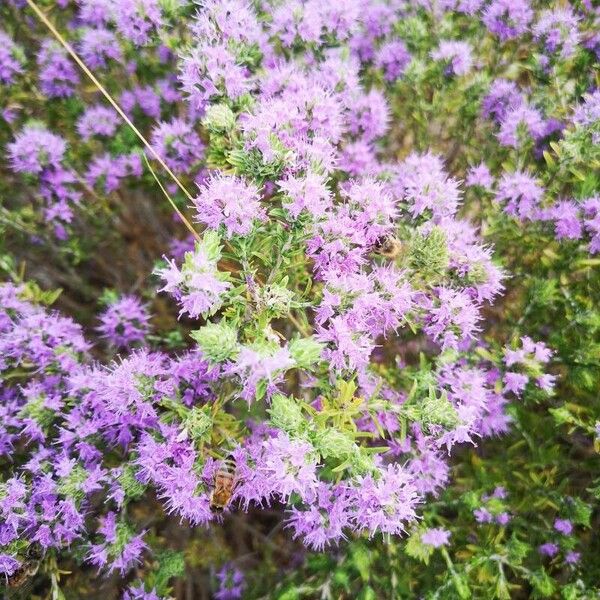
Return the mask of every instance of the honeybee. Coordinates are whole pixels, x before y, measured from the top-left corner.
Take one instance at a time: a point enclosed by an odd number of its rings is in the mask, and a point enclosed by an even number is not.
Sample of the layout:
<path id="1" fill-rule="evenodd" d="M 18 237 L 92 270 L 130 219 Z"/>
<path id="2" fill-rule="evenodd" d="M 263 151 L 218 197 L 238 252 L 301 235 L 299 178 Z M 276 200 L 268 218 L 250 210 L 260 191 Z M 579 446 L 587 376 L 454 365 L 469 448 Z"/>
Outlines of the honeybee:
<path id="1" fill-rule="evenodd" d="M 230 454 L 226 459 L 222 461 L 215 475 L 214 480 L 213 489 L 210 496 L 210 510 L 221 513 L 231 500 L 235 487 L 236 465 L 235 458 Z"/>
<path id="2" fill-rule="evenodd" d="M 6 586 L 10 588 L 19 588 L 35 576 L 39 568 L 42 556 L 37 549 L 32 546 L 28 549 L 26 558 L 21 564 L 10 576 L 6 576 Z"/>
<path id="3" fill-rule="evenodd" d="M 398 257 L 402 249 L 402 243 L 398 239 L 393 236 L 386 236 L 378 239 L 373 246 L 373 252 L 387 258 L 394 259 Z"/>

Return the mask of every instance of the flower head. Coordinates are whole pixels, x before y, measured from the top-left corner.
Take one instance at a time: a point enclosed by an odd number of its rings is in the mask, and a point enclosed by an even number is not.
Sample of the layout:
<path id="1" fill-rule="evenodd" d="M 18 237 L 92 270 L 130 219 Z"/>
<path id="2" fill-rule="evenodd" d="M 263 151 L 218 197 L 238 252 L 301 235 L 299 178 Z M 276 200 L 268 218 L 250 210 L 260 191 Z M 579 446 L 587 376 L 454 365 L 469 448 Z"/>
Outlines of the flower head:
<path id="1" fill-rule="evenodd" d="M 435 549 L 448 544 L 451 533 L 443 528 L 435 528 L 426 530 L 421 534 L 421 542 L 427 545 L 433 546 Z"/>
<path id="2" fill-rule="evenodd" d="M 223 224 L 228 238 L 234 235 L 246 235 L 252 230 L 254 220 L 263 220 L 266 216 L 260 204 L 260 195 L 256 186 L 239 177 L 231 176 L 217 176 L 210 179 L 200 187 L 200 192 L 193 202 L 197 212 L 196 217 L 198 221 L 203 223 L 216 230 Z"/>
<path id="3" fill-rule="evenodd" d="M 204 145 L 191 124 L 183 119 L 173 119 L 172 121 L 159 123 L 152 132 L 152 145 L 158 153 L 165 161 L 170 168 L 176 172 L 188 172 L 193 165 L 201 161 L 204 153 Z"/>
<path id="4" fill-rule="evenodd" d="M 23 68 L 24 57 L 23 52 L 5 32 L 0 30 L 0 83 L 6 85 L 10 85 L 18 74 L 22 72 Z"/>
<path id="5" fill-rule="evenodd" d="M 227 280 L 226 274 L 219 271 L 217 265 L 220 255 L 220 238 L 215 232 L 207 232 L 201 242 L 197 242 L 193 252 L 186 252 L 181 268 L 176 265 L 174 261 L 167 260 L 168 266 L 157 270 L 157 274 L 165 281 L 165 285 L 160 291 L 168 292 L 176 298 L 181 306 L 180 315 L 187 313 L 193 318 L 203 315 L 212 315 L 222 305 L 222 295 L 232 286 Z"/>
<path id="6" fill-rule="evenodd" d="M 15 141 L 7 146 L 12 168 L 15 172 L 20 172 L 32 174 L 39 174 L 45 169 L 59 167 L 67 148 L 66 142 L 60 137 L 50 132 L 42 124 L 26 125 L 15 137 Z"/>
<path id="7" fill-rule="evenodd" d="M 488 29 L 502 40 L 509 40 L 520 36 L 527 31 L 533 17 L 533 11 L 530 6 L 528 0 L 493 0 L 484 11 L 482 20 Z"/>
<path id="8" fill-rule="evenodd" d="M 111 344 L 118 348 L 128 348 L 137 343 L 144 341 L 149 329 L 149 317 L 148 310 L 135 296 L 123 296 L 115 302 L 110 304 L 100 316 L 101 325 L 97 328 L 101 335 Z"/>
<path id="9" fill-rule="evenodd" d="M 375 65 L 383 70 L 385 79 L 389 82 L 393 82 L 402 76 L 411 60 L 411 56 L 404 42 L 400 40 L 392 40 L 381 45 L 376 54 L 375 59 Z"/>
<path id="10" fill-rule="evenodd" d="M 63 49 L 58 43 L 50 39 L 46 39 L 42 44 L 39 51 L 37 59 L 39 67 L 39 72 L 40 86 L 43 93 L 50 98 L 64 98 L 72 96 L 75 91 L 75 87 L 79 82 L 79 76 L 74 65 L 68 57 Z"/>
<path id="11" fill-rule="evenodd" d="M 438 48 L 431 53 L 431 57 L 435 60 L 441 61 L 446 64 L 446 75 L 464 75 L 469 72 L 473 64 L 472 51 L 470 45 L 465 42 L 444 40 L 439 43 Z"/>

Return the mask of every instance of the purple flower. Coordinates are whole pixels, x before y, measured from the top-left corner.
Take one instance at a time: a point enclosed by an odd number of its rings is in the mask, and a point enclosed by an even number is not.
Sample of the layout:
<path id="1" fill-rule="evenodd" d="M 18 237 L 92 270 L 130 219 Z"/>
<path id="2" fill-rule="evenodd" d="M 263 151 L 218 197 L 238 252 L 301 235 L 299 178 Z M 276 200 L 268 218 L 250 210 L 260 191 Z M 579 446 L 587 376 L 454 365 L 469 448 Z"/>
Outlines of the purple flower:
<path id="1" fill-rule="evenodd" d="M 543 544 L 538 547 L 538 552 L 542 555 L 550 557 L 554 557 L 558 552 L 559 548 L 556 544 L 551 542 L 548 542 Z"/>
<path id="2" fill-rule="evenodd" d="M 506 490 L 503 486 L 499 486 L 494 489 L 494 490 L 492 494 L 492 497 L 500 499 L 506 499 L 508 495 Z"/>
<path id="3" fill-rule="evenodd" d="M 584 212 L 584 225 L 586 230 L 591 236 L 591 240 L 589 248 L 592 254 L 600 252 L 600 196 L 596 196 L 585 200 L 583 204 Z"/>
<path id="4" fill-rule="evenodd" d="M 21 48 L 14 43 L 13 41 L 4 31 L 0 30 L 0 84 L 9 85 L 13 83 L 15 76 L 23 71 L 24 54 Z"/>
<path id="5" fill-rule="evenodd" d="M 473 64 L 472 52 L 471 47 L 468 43 L 458 41 L 444 40 L 439 43 L 437 50 L 431 52 L 431 59 L 445 62 L 446 66 L 445 73 L 448 75 L 464 75 L 470 71 Z"/>
<path id="6" fill-rule="evenodd" d="M 565 200 L 559 202 L 551 209 L 550 213 L 551 217 L 554 221 L 557 239 L 580 239 L 583 234 L 583 220 L 581 216 L 579 206 L 572 201 Z"/>
<path id="7" fill-rule="evenodd" d="M 298 176 L 290 175 L 284 180 L 277 182 L 279 187 L 286 195 L 283 200 L 283 204 L 293 218 L 297 218 L 303 210 L 304 210 L 314 217 L 323 217 L 332 204 L 332 195 L 330 190 L 328 189 L 325 176 L 310 172 L 303 176 Z"/>
<path id="8" fill-rule="evenodd" d="M 227 374 L 237 375 L 242 386 L 240 397 L 244 399 L 249 403 L 257 399 L 257 392 L 261 383 L 266 385 L 266 394 L 268 398 L 277 390 L 276 386 L 283 378 L 284 372 L 296 365 L 287 347 L 263 348 L 242 347 L 234 362 L 226 368 Z"/>
<path id="9" fill-rule="evenodd" d="M 344 0 L 340 2 L 321 4 L 315 3 L 320 9 L 325 29 L 328 33 L 336 36 L 337 40 L 341 41 L 347 39 L 356 28 L 359 22 L 363 6 L 363 3 L 358 0 Z"/>
<path id="10" fill-rule="evenodd" d="M 571 534 L 573 530 L 573 526 L 571 521 L 567 519 L 556 519 L 554 523 L 554 529 L 560 533 L 566 536 Z"/>
<path id="11" fill-rule="evenodd" d="M 317 457 L 313 447 L 306 442 L 289 439 L 285 434 L 281 433 L 275 438 L 270 438 L 264 442 L 264 457 L 260 467 L 272 495 L 274 495 L 284 502 L 288 500 L 292 494 L 297 494 L 300 498 L 309 501 L 314 497 L 317 484 L 317 474 L 316 467 Z"/>
<path id="12" fill-rule="evenodd" d="M 580 561 L 581 557 L 581 553 L 579 552 L 574 551 L 570 551 L 566 553 L 565 558 L 565 562 L 570 565 L 574 565 L 578 563 Z"/>
<path id="13" fill-rule="evenodd" d="M 160 3 L 156 0 L 118 0 L 115 2 L 114 17 L 117 28 L 120 33 L 134 44 L 140 46 L 146 45 L 150 40 L 152 34 L 162 26 L 162 17 Z"/>
<path id="14" fill-rule="evenodd" d="M 26 125 L 15 137 L 14 141 L 7 146 L 12 169 L 16 172 L 21 172 L 31 174 L 38 174 L 48 168 L 56 168 L 60 165 L 67 148 L 66 142 L 60 137 L 50 132 L 41 124 Z"/>
<path id="15" fill-rule="evenodd" d="M 108 61 L 112 60 L 119 63 L 123 62 L 123 54 L 116 36 L 114 33 L 107 29 L 99 28 L 90 28 L 84 30 L 79 44 L 79 53 L 84 63 L 91 69 L 102 69 L 108 67 Z"/>
<path id="16" fill-rule="evenodd" d="M 85 141 L 95 135 L 109 137 L 114 134 L 121 120 L 119 116 L 113 108 L 100 105 L 88 107 L 77 122 L 77 128 L 78 132 Z"/>
<path id="17" fill-rule="evenodd" d="M 162 122 L 152 131 L 152 145 L 157 152 L 165 161 L 170 168 L 176 172 L 183 173 L 189 171 L 193 165 L 201 161 L 204 153 L 204 144 L 190 123 L 182 119 L 174 119 L 169 122 Z"/>
<path id="18" fill-rule="evenodd" d="M 176 262 L 181 262 L 184 258 L 186 252 L 193 252 L 195 244 L 194 235 L 190 234 L 183 239 L 173 238 L 171 240 L 169 247 L 168 255 L 172 257 Z"/>
<path id="19" fill-rule="evenodd" d="M 167 512 L 188 520 L 193 525 L 206 524 L 214 517 L 209 507 L 209 495 L 204 491 L 200 475 L 196 470 L 195 462 L 197 455 L 192 443 L 182 438 L 179 428 L 172 427 L 168 429 L 163 428 L 163 433 L 167 439 L 163 442 L 156 441 L 151 434 L 144 434 L 137 447 L 139 454 L 136 464 L 140 467 L 139 478 L 144 483 L 153 485 L 157 490 L 159 498 L 164 502 Z"/>
<path id="20" fill-rule="evenodd" d="M 425 530 L 421 535 L 421 542 L 424 544 L 429 545 L 435 548 L 447 545 L 449 543 L 449 539 L 451 535 L 449 531 L 442 528 L 436 528 L 432 529 Z"/>
<path id="21" fill-rule="evenodd" d="M 235 99 L 249 89 L 250 83 L 247 70 L 243 66 L 239 65 L 235 57 L 225 45 L 217 42 L 213 46 L 205 39 L 201 39 L 199 43 L 182 61 L 180 79 L 183 89 L 189 96 L 194 108 L 203 110 L 208 102 L 214 97 L 219 96 L 224 92 L 231 98 Z"/>
<path id="22" fill-rule="evenodd" d="M 525 102 L 523 96 L 514 82 L 499 78 L 494 80 L 482 102 L 482 112 L 485 117 L 493 120 L 499 123 L 503 121 L 509 111 L 519 107 Z"/>
<path id="23" fill-rule="evenodd" d="M 136 298 L 132 296 L 123 296 L 115 302 L 109 305 L 100 316 L 101 325 L 97 328 L 99 332 L 109 343 L 117 348 L 128 348 L 144 340 L 149 331 L 149 318 L 148 309 Z"/>
<path id="24" fill-rule="evenodd" d="M 142 173 L 142 166 L 139 154 L 121 155 L 114 157 L 108 154 L 104 154 L 93 158 L 88 167 L 86 178 L 91 185 L 101 185 L 107 194 L 119 188 L 122 179 L 129 176 L 140 177 Z"/>
<path id="25" fill-rule="evenodd" d="M 545 10 L 540 13 L 538 20 L 533 27 L 533 33 L 535 41 L 543 43 L 546 51 L 551 54 L 558 54 L 562 59 L 566 59 L 573 55 L 580 40 L 580 35 L 578 29 L 578 18 L 573 12 L 571 8 L 559 8 L 552 10 Z"/>
<path id="26" fill-rule="evenodd" d="M 468 15 L 475 15 L 481 8 L 484 3 L 484 0 L 459 0 L 457 4 L 456 10 L 460 12 L 464 13 Z"/>
<path id="27" fill-rule="evenodd" d="M 498 135 L 498 139 L 502 145 L 517 148 L 520 146 L 522 133 L 526 133 L 526 135 L 535 141 L 543 137 L 546 131 L 546 124 L 540 112 L 524 104 L 522 104 L 506 112 L 502 121 Z"/>
<path id="28" fill-rule="evenodd" d="M 551 359 L 553 352 L 547 345 L 542 342 L 536 342 L 528 336 L 521 337 L 522 351 L 512 355 L 511 365 L 517 362 L 525 362 L 526 357 L 541 363 L 546 363 Z M 531 355 L 528 357 L 525 355 Z M 507 359 L 507 365 L 509 364 Z"/>
<path id="29" fill-rule="evenodd" d="M 507 372 L 504 377 L 504 387 L 505 391 L 514 393 L 515 395 L 520 396 L 522 392 L 525 388 L 529 380 L 528 376 L 520 373 L 511 372 Z"/>
<path id="30" fill-rule="evenodd" d="M 181 306 L 180 316 L 187 313 L 193 318 L 203 315 L 207 316 L 213 314 L 222 304 L 222 295 L 232 286 L 227 280 L 227 275 L 218 271 L 217 263 L 220 258 L 220 239 L 211 233 L 206 233 L 202 242 L 197 243 L 194 252 L 186 252 L 183 264 L 180 269 L 173 261 L 167 260 L 168 266 L 155 272 L 165 281 L 165 286 L 159 291 L 164 291 L 174 296 Z"/>
<path id="31" fill-rule="evenodd" d="M 43 42 L 38 53 L 37 60 L 39 68 L 39 72 L 40 86 L 43 93 L 50 98 L 64 98 L 72 96 L 79 81 L 79 75 L 74 65 L 66 54 L 62 47 L 56 42 L 50 39 L 43 40 Z"/>
<path id="32" fill-rule="evenodd" d="M 104 519 L 104 523 L 98 532 L 105 536 L 103 543 L 92 545 L 87 556 L 88 562 L 100 568 L 106 568 L 107 573 L 118 571 L 122 576 L 141 561 L 141 555 L 147 547 L 143 540 L 144 533 L 133 535 L 128 531 L 124 525 L 115 525 L 114 520 L 114 513 L 108 513 Z"/>
<path id="33" fill-rule="evenodd" d="M 377 67 L 383 70 L 385 79 L 389 82 L 393 82 L 400 78 L 409 64 L 412 58 L 405 44 L 402 40 L 390 40 L 380 46 L 376 53 L 374 62 Z"/>
<path id="34" fill-rule="evenodd" d="M 194 206 L 197 211 L 196 217 L 198 221 L 216 230 L 221 225 L 225 226 L 228 238 L 235 234 L 246 235 L 251 232 L 254 220 L 264 220 L 266 216 L 260 204 L 260 195 L 256 186 L 239 177 L 221 175 L 210 178 L 207 182 L 200 186 L 200 195 L 193 200 Z"/>
<path id="35" fill-rule="evenodd" d="M 467 292 L 454 290 L 446 287 L 437 287 L 436 292 L 437 297 L 432 306 L 428 311 L 425 320 L 424 331 L 437 343 L 444 349 L 451 348 L 458 349 L 460 343 L 474 338 L 479 329 L 477 324 L 481 317 L 477 306 Z"/>
<path id="36" fill-rule="evenodd" d="M 457 180 L 448 177 L 444 170 L 442 160 L 431 153 L 421 155 L 417 154 L 410 154 L 397 169 L 397 175 L 394 185 L 394 189 L 398 196 L 406 202 L 413 217 L 420 215 L 429 209 L 435 220 L 454 215 L 458 209 L 461 198 Z"/>
<path id="37" fill-rule="evenodd" d="M 79 8 L 79 20 L 88 25 L 94 26 L 105 25 L 111 20 L 114 6 L 115 7 L 113 0 L 78 0 Z"/>
<path id="38" fill-rule="evenodd" d="M 384 135 L 387 131 L 389 119 L 389 109 L 387 101 L 384 95 L 377 90 L 373 89 L 367 93 L 357 94 L 348 102 L 348 111 L 346 117 L 348 130 L 352 135 L 361 137 L 365 141 L 372 141 Z"/>
<path id="39" fill-rule="evenodd" d="M 215 594 L 215 598 L 218 600 L 235 600 L 241 598 L 245 587 L 245 578 L 243 572 L 233 566 L 232 564 L 226 563 L 218 572 L 216 576 L 219 584 L 219 588 Z"/>
<path id="40" fill-rule="evenodd" d="M 241 129 L 246 140 L 246 149 L 258 151 L 264 162 L 283 161 L 295 171 L 306 169 L 330 171 L 334 168 L 336 153 L 335 145 L 340 141 L 344 130 L 344 104 L 348 107 L 346 118 L 350 126 L 354 128 L 357 135 L 375 136 L 387 122 L 387 111 L 384 98 L 377 92 L 372 93 L 372 100 L 380 110 L 386 111 L 377 115 L 375 106 L 365 100 L 365 94 L 353 95 L 344 103 L 337 93 L 328 88 L 326 78 L 322 81 L 298 71 L 294 76 L 295 85 L 277 86 L 273 93 L 264 93 L 260 101 L 253 107 L 252 112 L 242 114 L 239 120 Z M 294 165 L 287 164 L 286 156 L 295 156 Z"/>
<path id="41" fill-rule="evenodd" d="M 123 110 L 131 117 L 135 108 L 138 107 L 143 114 L 157 120 L 161 117 L 161 97 L 152 86 L 137 86 L 129 90 L 125 90 L 122 94 L 120 99 Z"/>
<path id="42" fill-rule="evenodd" d="M 496 522 L 500 525 L 504 526 L 508 524 L 510 522 L 511 518 L 510 514 L 506 512 L 502 512 L 496 516 Z"/>
<path id="43" fill-rule="evenodd" d="M 523 220 L 536 220 L 540 215 L 540 211 L 539 204 L 545 191 L 532 176 L 525 172 L 520 171 L 516 171 L 512 173 L 505 173 L 500 180 L 496 194 L 496 200 L 504 203 L 504 211 L 508 214 Z"/>
<path id="44" fill-rule="evenodd" d="M 573 116 L 573 121 L 576 125 L 583 126 L 588 126 L 600 121 L 600 89 L 597 89 L 592 93 L 584 95 L 584 101 L 575 110 Z"/>
<path id="45" fill-rule="evenodd" d="M 370 537 L 379 532 L 383 533 L 398 534 L 405 532 L 407 524 L 416 519 L 416 508 L 420 499 L 410 473 L 396 464 L 391 464 L 381 468 L 377 478 L 370 475 L 358 477 L 355 484 L 348 490 L 351 502 L 356 506 L 354 518 L 358 531 L 367 531 Z"/>
<path id="46" fill-rule="evenodd" d="M 351 502 L 350 495 L 343 484 L 333 485 L 323 482 L 318 482 L 316 497 L 314 501 L 304 507 L 292 507 L 286 524 L 294 531 L 294 537 L 302 537 L 305 545 L 315 550 L 321 551 L 326 547 L 337 543 L 346 537 L 344 530 L 353 528 L 352 518 L 355 510 Z"/>
<path id="47" fill-rule="evenodd" d="M 284 5 L 280 6 L 274 11 L 273 18 L 272 32 L 278 35 L 284 45 L 291 47 L 296 39 L 304 42 L 318 42 L 321 36 L 321 32 L 324 26 L 322 13 L 319 6 L 316 2 L 309 2 L 305 4 L 296 0 L 294 0 Z"/>
<path id="48" fill-rule="evenodd" d="M 138 585 L 132 585 L 127 588 L 124 593 L 121 600 L 163 600 L 156 592 L 154 589 L 150 592 L 146 592 L 144 587 L 141 583 Z"/>
<path id="49" fill-rule="evenodd" d="M 470 168 L 467 174 L 465 185 L 472 187 L 473 186 L 479 186 L 487 190 L 491 190 L 494 182 L 494 179 L 491 174 L 489 169 L 485 163 L 482 163 L 477 166 Z"/>
<path id="50" fill-rule="evenodd" d="M 490 32 L 496 35 L 502 40 L 507 40 L 517 38 L 527 31 L 530 23 L 533 17 L 533 12 L 529 4 L 528 0 L 493 0 L 489 6 L 484 10 L 482 21 Z"/>
<path id="51" fill-rule="evenodd" d="M 11 576 L 20 566 L 21 563 L 12 556 L 0 552 L 0 576 L 5 577 Z"/>
<path id="52" fill-rule="evenodd" d="M 474 511 L 474 517 L 478 523 L 491 523 L 493 520 L 493 515 L 485 508 L 479 508 Z"/>
<path id="53" fill-rule="evenodd" d="M 551 393 L 554 389 L 556 378 L 556 376 L 549 374 L 544 374 L 536 379 L 536 383 L 538 387 L 548 393 Z"/>
<path id="54" fill-rule="evenodd" d="M 338 168 L 346 172 L 351 176 L 355 177 L 374 174 L 377 171 L 378 165 L 373 144 L 362 139 L 345 144 L 338 161 Z"/>
<path id="55" fill-rule="evenodd" d="M 334 370 L 353 369 L 362 369 L 367 365 L 375 344 L 373 340 L 363 332 L 357 330 L 349 324 L 346 318 L 341 316 L 336 316 L 329 321 L 328 326 L 319 332 L 318 339 L 323 342 L 328 343 L 329 347 L 323 352 L 323 358 L 330 361 Z"/>

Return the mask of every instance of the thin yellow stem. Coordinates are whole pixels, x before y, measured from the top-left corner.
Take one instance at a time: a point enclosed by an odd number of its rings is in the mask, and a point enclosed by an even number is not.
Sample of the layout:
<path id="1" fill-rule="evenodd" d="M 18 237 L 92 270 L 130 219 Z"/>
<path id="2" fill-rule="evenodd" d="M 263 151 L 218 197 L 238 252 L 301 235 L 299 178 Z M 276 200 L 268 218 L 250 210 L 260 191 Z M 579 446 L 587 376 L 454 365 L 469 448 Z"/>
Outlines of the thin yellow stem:
<path id="1" fill-rule="evenodd" d="M 151 154 L 161 165 L 190 201 L 194 199 L 181 182 L 156 151 L 149 143 L 121 108 L 95 76 L 84 63 L 69 43 L 64 38 L 35 3 L 33 0 L 26 0 L 27 3 L 37 16 L 66 50 L 74 60 L 113 107 L 121 117 L 137 136 Z M 182 217 L 181 211 L 177 210 L 178 215 Z M 188 221 L 184 220 L 187 226 L 190 227 Z"/>
<path id="2" fill-rule="evenodd" d="M 164 187 L 158 178 L 156 174 L 152 168 L 148 159 L 144 153 L 144 159 L 148 168 L 165 196 L 179 217 L 195 238 L 195 239 L 199 241 L 202 239 L 185 216 L 181 212 Z"/>

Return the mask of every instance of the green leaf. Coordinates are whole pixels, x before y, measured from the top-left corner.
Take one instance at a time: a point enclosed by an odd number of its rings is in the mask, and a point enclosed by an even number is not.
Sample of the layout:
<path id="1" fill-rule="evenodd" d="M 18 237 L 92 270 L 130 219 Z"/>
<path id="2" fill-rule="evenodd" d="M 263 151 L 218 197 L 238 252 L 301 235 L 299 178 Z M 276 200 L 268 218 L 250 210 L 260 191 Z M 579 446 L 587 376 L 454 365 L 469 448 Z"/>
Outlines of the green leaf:
<path id="1" fill-rule="evenodd" d="M 371 559 L 371 555 L 368 549 L 361 545 L 353 547 L 351 555 L 352 563 L 359 573 L 363 581 L 365 582 L 369 581 L 370 575 Z"/>
<path id="2" fill-rule="evenodd" d="M 453 571 L 452 574 L 452 579 L 455 588 L 460 598 L 464 600 L 468 600 L 471 596 L 471 592 L 466 578 L 463 574 L 459 574 Z"/>
<path id="3" fill-rule="evenodd" d="M 340 568 L 335 571 L 333 575 L 333 579 L 337 584 L 343 586 L 348 592 L 350 589 L 350 578 L 347 572 L 344 569 Z"/>
<path id="4" fill-rule="evenodd" d="M 507 545 L 508 554 L 510 562 L 517 565 L 521 564 L 531 549 L 530 545 L 518 539 L 514 533 Z"/>
<path id="5" fill-rule="evenodd" d="M 358 596 L 358 600 L 376 600 L 377 596 L 375 592 L 372 587 L 368 586 L 361 590 Z"/>
<path id="6" fill-rule="evenodd" d="M 255 400 L 258 401 L 262 400 L 265 395 L 267 390 L 268 383 L 265 379 L 261 379 L 256 386 L 255 396 Z"/>
<path id="7" fill-rule="evenodd" d="M 549 576 L 542 566 L 540 570 L 531 572 L 529 576 L 529 580 L 535 591 L 535 597 L 548 598 L 555 592 L 555 583 Z"/>
<path id="8" fill-rule="evenodd" d="M 573 510 L 573 518 L 572 516 L 574 522 L 585 527 L 590 527 L 591 523 L 592 507 L 584 502 L 579 498 L 574 498 L 573 501 L 572 512 Z"/>

